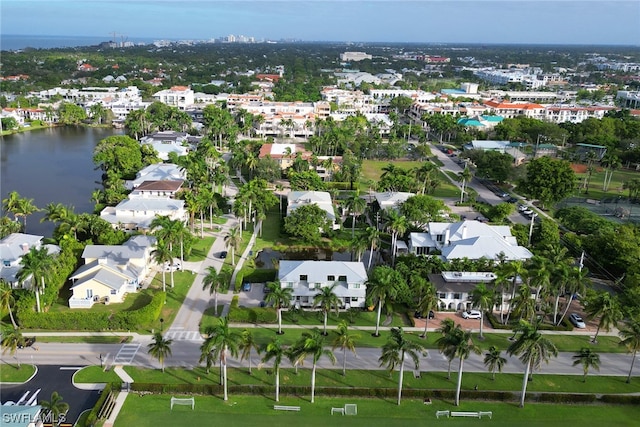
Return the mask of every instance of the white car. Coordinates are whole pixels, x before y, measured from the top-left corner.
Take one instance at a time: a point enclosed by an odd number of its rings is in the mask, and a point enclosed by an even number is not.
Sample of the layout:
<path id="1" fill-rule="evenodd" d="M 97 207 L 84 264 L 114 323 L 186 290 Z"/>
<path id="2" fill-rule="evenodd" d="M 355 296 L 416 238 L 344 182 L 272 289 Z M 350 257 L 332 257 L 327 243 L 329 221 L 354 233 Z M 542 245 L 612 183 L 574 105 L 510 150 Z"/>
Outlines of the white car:
<path id="1" fill-rule="evenodd" d="M 167 272 L 175 271 L 179 271 L 182 269 L 181 262 L 178 260 L 174 260 L 172 265 L 168 262 L 165 262 L 164 266 L 164 270 Z"/>
<path id="2" fill-rule="evenodd" d="M 583 320 L 581 316 L 576 313 L 571 313 L 569 317 L 569 319 L 574 326 L 581 329 L 586 328 L 586 325 Z"/>
<path id="3" fill-rule="evenodd" d="M 471 310 L 467 311 L 463 311 L 462 313 L 462 317 L 465 319 L 479 319 L 482 317 L 482 313 L 480 311 L 476 310 Z"/>

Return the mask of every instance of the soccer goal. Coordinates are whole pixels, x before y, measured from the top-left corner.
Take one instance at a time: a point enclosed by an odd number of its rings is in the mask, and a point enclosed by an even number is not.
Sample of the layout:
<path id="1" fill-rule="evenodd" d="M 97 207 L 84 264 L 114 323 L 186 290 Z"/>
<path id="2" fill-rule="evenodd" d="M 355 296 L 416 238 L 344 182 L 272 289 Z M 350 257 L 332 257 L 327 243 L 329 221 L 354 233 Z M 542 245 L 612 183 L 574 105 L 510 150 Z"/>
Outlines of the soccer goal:
<path id="1" fill-rule="evenodd" d="M 357 404 L 345 404 L 344 409 L 344 414 L 347 415 L 357 415 Z"/>
<path id="2" fill-rule="evenodd" d="M 171 411 L 173 408 L 174 404 L 177 405 L 189 405 L 193 408 L 191 409 L 194 410 L 195 404 L 195 400 L 192 396 L 192 398 L 178 398 L 172 397 L 171 400 Z"/>

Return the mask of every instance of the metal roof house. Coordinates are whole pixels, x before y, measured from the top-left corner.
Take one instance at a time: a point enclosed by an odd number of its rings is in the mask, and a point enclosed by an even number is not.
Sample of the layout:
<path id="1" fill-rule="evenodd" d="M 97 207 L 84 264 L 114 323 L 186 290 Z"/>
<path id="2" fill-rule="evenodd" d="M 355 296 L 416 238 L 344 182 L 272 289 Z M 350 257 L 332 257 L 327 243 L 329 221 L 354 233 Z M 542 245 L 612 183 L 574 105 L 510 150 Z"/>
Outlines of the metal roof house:
<path id="1" fill-rule="evenodd" d="M 409 252 L 418 255 L 427 255 L 439 252 L 444 261 L 466 258 L 472 260 L 483 258 L 495 260 L 503 253 L 507 260 L 525 260 L 534 256 L 527 248 L 518 245 L 508 226 L 495 226 L 472 220 L 466 220 L 454 223 L 429 223 L 427 233 L 410 233 Z"/>
<path id="2" fill-rule="evenodd" d="M 363 262 L 323 261 L 293 261 L 281 260 L 279 264 L 278 279 L 282 287 L 290 288 L 293 290 L 291 304 L 300 307 L 313 307 L 313 297 L 320 292 L 321 288 L 337 284 L 334 292 L 342 302 L 342 308 L 347 309 L 351 307 L 364 307 L 365 303 L 367 274 Z"/>

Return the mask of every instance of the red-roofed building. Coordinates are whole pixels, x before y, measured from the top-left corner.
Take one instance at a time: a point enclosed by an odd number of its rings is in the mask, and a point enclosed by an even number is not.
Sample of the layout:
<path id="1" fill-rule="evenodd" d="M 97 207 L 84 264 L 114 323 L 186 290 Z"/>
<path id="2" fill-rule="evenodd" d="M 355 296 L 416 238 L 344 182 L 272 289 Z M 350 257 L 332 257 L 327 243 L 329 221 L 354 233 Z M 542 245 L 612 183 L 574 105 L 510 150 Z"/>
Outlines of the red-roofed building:
<path id="1" fill-rule="evenodd" d="M 84 64 L 79 65 L 77 69 L 78 71 L 87 72 L 94 72 L 98 70 L 98 68 L 94 67 L 91 65 L 87 63 L 82 63 Z"/>
<path id="2" fill-rule="evenodd" d="M 505 118 L 513 118 L 521 116 L 540 120 L 544 120 L 545 116 L 545 107 L 539 104 L 531 103 L 516 103 L 494 100 L 483 101 L 488 110 L 497 115 L 499 115 Z"/>
<path id="3" fill-rule="evenodd" d="M 270 82 L 277 83 L 282 76 L 278 74 L 257 74 L 256 77 L 257 80 Z"/>

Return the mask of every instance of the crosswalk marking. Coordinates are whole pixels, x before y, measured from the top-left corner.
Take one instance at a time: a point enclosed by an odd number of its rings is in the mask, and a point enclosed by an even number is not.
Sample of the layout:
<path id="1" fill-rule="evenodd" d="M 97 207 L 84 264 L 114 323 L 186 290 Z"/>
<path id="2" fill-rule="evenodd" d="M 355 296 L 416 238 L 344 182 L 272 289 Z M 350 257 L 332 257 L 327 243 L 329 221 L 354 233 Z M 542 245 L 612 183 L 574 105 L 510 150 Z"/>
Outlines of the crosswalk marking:
<path id="1" fill-rule="evenodd" d="M 118 365 L 121 364 L 131 364 L 141 345 L 140 343 L 127 343 L 122 346 L 118 352 L 114 359 L 114 364 Z"/>
<path id="2" fill-rule="evenodd" d="M 175 341 L 204 341 L 199 331 L 186 331 L 174 330 L 170 330 L 165 333 L 165 338 L 171 339 Z"/>

